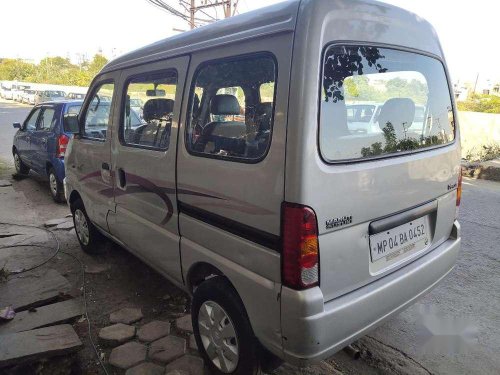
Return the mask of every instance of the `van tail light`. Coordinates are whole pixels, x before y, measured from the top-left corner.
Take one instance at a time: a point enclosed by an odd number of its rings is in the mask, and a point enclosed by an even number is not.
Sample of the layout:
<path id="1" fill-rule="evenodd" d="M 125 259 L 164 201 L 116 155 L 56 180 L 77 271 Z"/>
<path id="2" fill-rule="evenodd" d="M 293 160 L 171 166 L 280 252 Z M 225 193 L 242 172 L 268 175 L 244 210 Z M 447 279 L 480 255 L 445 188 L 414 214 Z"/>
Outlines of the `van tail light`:
<path id="1" fill-rule="evenodd" d="M 284 202 L 282 206 L 282 280 L 284 285 L 293 289 L 300 290 L 307 289 L 319 285 L 319 255 L 318 232 L 317 219 L 315 213 L 311 208 L 302 205 Z"/>
<path id="2" fill-rule="evenodd" d="M 57 144 L 57 149 L 56 154 L 58 158 L 64 158 L 67 147 L 69 141 L 69 137 L 63 134 L 62 134 L 58 137 Z"/>
<path id="3" fill-rule="evenodd" d="M 462 186 L 462 172 L 460 171 L 458 179 L 456 201 L 456 213 L 455 218 L 457 219 L 458 217 L 459 209 L 460 203 L 461 205 Z"/>

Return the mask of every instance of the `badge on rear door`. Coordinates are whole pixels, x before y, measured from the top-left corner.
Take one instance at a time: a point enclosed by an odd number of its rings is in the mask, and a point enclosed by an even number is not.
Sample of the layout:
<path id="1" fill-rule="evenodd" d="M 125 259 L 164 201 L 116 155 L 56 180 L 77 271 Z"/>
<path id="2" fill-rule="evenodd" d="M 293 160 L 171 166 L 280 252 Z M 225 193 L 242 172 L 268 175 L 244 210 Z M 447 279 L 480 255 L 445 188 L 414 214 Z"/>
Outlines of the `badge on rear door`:
<path id="1" fill-rule="evenodd" d="M 344 216 L 339 218 L 331 219 L 326 221 L 326 229 L 331 229 L 342 226 L 347 225 L 352 223 L 352 216 Z"/>

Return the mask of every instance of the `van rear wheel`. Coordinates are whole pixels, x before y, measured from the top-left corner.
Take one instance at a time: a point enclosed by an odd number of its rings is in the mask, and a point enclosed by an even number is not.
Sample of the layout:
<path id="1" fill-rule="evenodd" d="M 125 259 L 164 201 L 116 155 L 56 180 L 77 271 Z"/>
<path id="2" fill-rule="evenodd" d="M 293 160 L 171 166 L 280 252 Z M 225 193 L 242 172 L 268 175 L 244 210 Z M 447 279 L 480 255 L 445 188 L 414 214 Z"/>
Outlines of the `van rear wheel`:
<path id="1" fill-rule="evenodd" d="M 98 254 L 103 251 L 106 240 L 104 237 L 91 222 L 86 212 L 82 199 L 78 199 L 71 205 L 71 209 L 73 216 L 73 221 L 78 240 L 83 251 L 89 254 Z"/>
<path id="2" fill-rule="evenodd" d="M 244 307 L 234 288 L 222 277 L 215 277 L 203 282 L 194 292 L 191 311 L 194 335 L 200 353 L 213 374 L 229 374 L 252 375 L 260 373 L 260 366 L 258 358 L 258 342 L 254 335 Z"/>

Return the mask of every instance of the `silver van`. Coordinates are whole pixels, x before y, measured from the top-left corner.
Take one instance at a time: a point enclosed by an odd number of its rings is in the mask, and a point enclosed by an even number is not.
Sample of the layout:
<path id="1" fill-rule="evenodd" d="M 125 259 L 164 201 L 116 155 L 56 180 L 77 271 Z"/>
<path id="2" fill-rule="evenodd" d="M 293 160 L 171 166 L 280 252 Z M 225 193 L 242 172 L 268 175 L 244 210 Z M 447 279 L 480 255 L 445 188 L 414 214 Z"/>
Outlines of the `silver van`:
<path id="1" fill-rule="evenodd" d="M 78 118 L 67 116 L 66 121 L 78 124 L 80 132 L 71 139 L 66 155 L 66 194 L 82 249 L 88 252 L 98 252 L 105 236 L 126 248 L 192 296 L 192 319 L 197 345 L 210 370 L 218 374 L 255 374 L 261 356 L 271 355 L 300 366 L 330 356 L 408 306 L 435 286 L 453 269 L 460 246 L 460 226 L 456 220 L 461 188 L 459 132 L 450 82 L 441 46 L 430 23 L 402 9 L 369 0 L 292 0 L 202 27 L 139 49 L 109 63 L 94 80 Z M 347 109 L 360 101 L 380 104 L 375 127 L 350 131 Z M 137 114 L 132 103 L 142 101 L 141 114 Z"/>

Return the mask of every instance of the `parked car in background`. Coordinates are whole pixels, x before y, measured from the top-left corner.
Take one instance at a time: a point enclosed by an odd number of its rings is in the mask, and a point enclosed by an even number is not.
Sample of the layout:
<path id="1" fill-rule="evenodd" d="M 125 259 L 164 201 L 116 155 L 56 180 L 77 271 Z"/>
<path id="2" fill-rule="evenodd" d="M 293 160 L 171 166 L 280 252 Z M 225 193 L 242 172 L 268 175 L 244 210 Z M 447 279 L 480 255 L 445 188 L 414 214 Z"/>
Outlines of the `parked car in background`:
<path id="1" fill-rule="evenodd" d="M 5 99 L 12 100 L 12 83 L 10 82 L 2 82 L 0 86 L 0 97 Z"/>
<path id="2" fill-rule="evenodd" d="M 27 175 L 30 169 L 48 180 L 51 195 L 56 202 L 64 202 L 63 180 L 65 176 L 64 161 L 65 153 L 68 142 L 72 134 L 79 130 L 75 128 L 69 128 L 64 123 L 64 117 L 69 114 L 77 114 L 82 106 L 82 101 L 66 101 L 62 102 L 48 102 L 35 106 L 22 124 L 14 123 L 14 127 L 19 129 L 14 136 L 12 151 L 16 170 L 18 174 Z"/>
<path id="3" fill-rule="evenodd" d="M 143 107 L 143 103 L 141 99 L 135 98 L 131 98 L 130 101 L 130 108 L 133 109 L 142 119 Z"/>
<path id="4" fill-rule="evenodd" d="M 71 92 L 66 95 L 66 97 L 67 99 L 72 100 L 81 100 L 85 99 L 86 94 L 81 93 L 77 93 Z"/>
<path id="5" fill-rule="evenodd" d="M 35 96 L 35 104 L 39 104 L 44 102 L 53 101 L 63 101 L 68 99 L 66 99 L 66 95 L 63 91 L 53 90 L 46 90 L 42 91 L 38 91 L 36 95 Z"/>
<path id="6" fill-rule="evenodd" d="M 35 103 L 35 97 L 37 93 L 37 91 L 32 89 L 27 89 L 29 90 L 25 90 L 22 96 L 22 103 L 30 104 L 34 105 Z"/>
<path id="7" fill-rule="evenodd" d="M 21 102 L 22 100 L 22 95 L 23 95 L 25 90 L 30 89 L 30 87 L 29 85 L 21 84 L 16 84 L 11 87 L 13 87 L 12 94 L 12 99 L 18 102 Z"/>
<path id="8" fill-rule="evenodd" d="M 347 114 L 347 123 L 349 131 L 354 134 L 382 133 L 382 128 L 378 122 L 380 112 L 385 103 L 371 102 L 353 102 L 353 104 L 348 103 L 346 104 Z M 406 130 L 410 129 L 418 132 L 422 128 L 425 112 L 425 107 L 421 105 L 415 105 L 415 113 L 413 121 L 409 126 L 411 126 Z"/>

